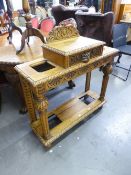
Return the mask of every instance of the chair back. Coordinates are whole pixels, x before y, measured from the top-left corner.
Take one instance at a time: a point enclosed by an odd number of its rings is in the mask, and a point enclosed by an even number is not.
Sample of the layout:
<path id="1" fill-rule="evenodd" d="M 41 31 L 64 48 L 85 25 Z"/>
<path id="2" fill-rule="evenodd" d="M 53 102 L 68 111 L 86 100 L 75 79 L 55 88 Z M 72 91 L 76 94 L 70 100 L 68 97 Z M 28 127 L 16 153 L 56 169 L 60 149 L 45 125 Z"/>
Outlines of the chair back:
<path id="1" fill-rule="evenodd" d="M 40 21 L 46 18 L 47 16 L 47 12 L 43 7 L 37 6 L 36 5 L 35 14 L 38 18 L 39 20 Z"/>
<path id="2" fill-rule="evenodd" d="M 113 12 L 109 12 L 104 14 L 98 13 L 89 13 L 78 11 L 74 14 L 76 15 L 76 19 L 77 25 L 80 35 L 91 38 L 99 40 L 106 42 L 107 45 L 110 46 L 112 37 L 112 30 L 113 26 L 114 16 Z"/>
<path id="3" fill-rule="evenodd" d="M 39 26 L 39 22 L 37 17 L 35 17 L 31 19 L 32 27 L 34 28 L 38 28 Z"/>
<path id="4" fill-rule="evenodd" d="M 51 18 L 45 18 L 47 19 L 43 19 L 40 24 L 40 30 L 47 35 L 53 28 L 55 24 L 54 20 Z"/>
<path id="5" fill-rule="evenodd" d="M 126 45 L 126 39 L 128 38 L 126 38 L 128 26 L 125 24 L 115 24 L 113 27 L 113 47 L 115 48 Z"/>
<path id="6" fill-rule="evenodd" d="M 86 7 L 79 8 L 81 7 L 69 8 L 64 6 L 60 4 L 61 5 L 52 6 L 52 10 L 51 11 L 54 18 L 56 22 L 56 25 L 59 25 L 60 22 L 69 18 L 74 18 L 75 20 L 75 14 L 77 10 L 88 11 L 88 8 Z"/>

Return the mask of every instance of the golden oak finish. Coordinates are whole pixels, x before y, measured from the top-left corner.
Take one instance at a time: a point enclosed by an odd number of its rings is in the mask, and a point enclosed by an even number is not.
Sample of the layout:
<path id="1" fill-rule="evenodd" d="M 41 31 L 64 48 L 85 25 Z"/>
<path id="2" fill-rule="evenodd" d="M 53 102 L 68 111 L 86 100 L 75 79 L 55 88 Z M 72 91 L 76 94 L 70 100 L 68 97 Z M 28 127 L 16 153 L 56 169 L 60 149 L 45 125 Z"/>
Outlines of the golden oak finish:
<path id="1" fill-rule="evenodd" d="M 99 108 L 105 103 L 105 95 L 110 73 L 111 73 L 112 69 L 111 63 L 112 63 L 114 56 L 118 55 L 118 50 L 112 48 L 106 47 L 103 48 L 104 42 L 88 39 L 89 38 L 80 37 L 76 29 L 70 26 L 63 28 L 55 28 L 49 35 L 47 41 L 48 43 L 43 46 L 43 53 L 46 59 L 42 58 L 35 59 L 26 63 L 17 65 L 15 69 L 19 74 L 20 80 L 22 85 L 27 108 L 28 109 L 31 126 L 33 130 L 45 146 L 49 146 L 58 138 L 67 131 Z M 73 99 L 61 105 L 52 111 L 48 111 L 48 100 L 45 96 L 46 92 L 64 83 L 83 75 L 86 74 L 85 92 Z M 100 95 L 98 95 L 90 90 L 91 71 L 95 69 L 100 67 L 104 74 L 102 84 Z M 51 127 L 49 119 L 52 120 L 52 117 L 55 117 L 59 122 L 55 127 Z M 90 98 L 91 96 L 92 102 L 87 102 L 89 96 Z M 73 55 L 73 62 L 72 60 Z"/>
<path id="2" fill-rule="evenodd" d="M 105 102 L 105 95 L 109 77 L 109 75 L 111 72 L 112 68 L 111 64 L 113 60 L 114 56 L 118 55 L 118 50 L 108 47 L 104 47 L 103 55 L 92 58 L 88 62 L 84 62 L 78 63 L 70 67 L 65 69 L 47 60 L 42 58 L 16 66 L 16 70 L 18 71 L 24 91 L 25 98 L 30 117 L 31 126 L 33 130 L 38 137 L 45 146 L 50 146 L 52 142 L 53 142 L 71 128 L 77 124 L 82 120 L 86 118 L 92 113 L 102 106 Z M 61 105 L 52 111 L 48 113 L 48 101 L 45 96 L 46 92 L 62 84 L 78 77 L 83 74 L 87 74 L 87 78 L 85 88 L 86 92 L 67 102 Z M 90 83 L 91 71 L 95 69 L 101 67 L 104 74 L 103 79 L 100 95 L 98 95 L 90 90 Z M 59 124 L 52 128 L 50 126 L 48 118 L 52 117 L 54 115 L 60 120 Z M 44 64 L 52 66 L 49 70 L 41 71 L 37 70 L 36 67 L 44 65 Z M 87 104 L 83 101 L 83 97 L 85 100 L 90 96 L 93 100 L 91 103 Z"/>
<path id="3" fill-rule="evenodd" d="M 72 25 L 68 26 L 63 26 L 54 28 L 47 38 L 47 43 L 43 45 L 43 56 L 49 60 L 62 67 L 67 68 L 71 66 L 81 62 L 81 61 L 85 62 L 94 57 L 99 56 L 101 55 L 103 51 L 103 47 L 105 44 L 104 42 L 100 41 L 85 37 L 80 36 L 77 29 L 73 26 Z"/>

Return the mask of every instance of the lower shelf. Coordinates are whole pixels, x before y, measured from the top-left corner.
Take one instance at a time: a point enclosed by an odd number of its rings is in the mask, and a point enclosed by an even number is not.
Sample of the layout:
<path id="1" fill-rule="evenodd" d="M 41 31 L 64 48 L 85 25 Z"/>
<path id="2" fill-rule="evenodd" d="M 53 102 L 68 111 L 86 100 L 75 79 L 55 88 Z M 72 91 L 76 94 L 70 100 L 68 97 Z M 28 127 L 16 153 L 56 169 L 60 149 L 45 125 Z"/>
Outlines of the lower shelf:
<path id="1" fill-rule="evenodd" d="M 42 136 L 42 131 L 41 124 L 39 119 L 32 124 L 32 128 L 35 133 L 39 138 L 44 145 L 46 146 L 50 146 L 52 142 L 53 142 L 62 135 L 70 129 L 81 121 L 86 118 L 95 111 L 102 106 L 105 102 L 105 100 L 103 101 L 99 100 L 99 97 L 93 92 L 89 91 L 85 93 L 84 93 L 77 97 L 65 103 L 54 110 L 48 115 L 49 118 L 53 115 L 57 116 L 58 120 L 59 118 L 60 123 L 54 127 L 55 128 L 50 129 L 50 133 L 51 137 L 47 140 L 45 140 Z M 89 105 L 85 99 L 87 99 L 87 97 L 90 97 L 92 100 L 93 101 L 89 103 Z"/>

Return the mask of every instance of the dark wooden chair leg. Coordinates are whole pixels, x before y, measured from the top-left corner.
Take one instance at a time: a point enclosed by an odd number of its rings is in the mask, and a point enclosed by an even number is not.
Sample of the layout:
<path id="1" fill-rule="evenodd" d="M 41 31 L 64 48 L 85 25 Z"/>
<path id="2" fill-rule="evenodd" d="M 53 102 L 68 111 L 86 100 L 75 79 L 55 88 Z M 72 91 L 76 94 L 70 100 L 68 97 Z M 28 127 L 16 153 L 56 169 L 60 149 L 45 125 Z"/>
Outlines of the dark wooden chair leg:
<path id="1" fill-rule="evenodd" d="M 74 82 L 71 80 L 69 82 L 68 80 L 69 89 L 71 89 L 76 86 Z"/>

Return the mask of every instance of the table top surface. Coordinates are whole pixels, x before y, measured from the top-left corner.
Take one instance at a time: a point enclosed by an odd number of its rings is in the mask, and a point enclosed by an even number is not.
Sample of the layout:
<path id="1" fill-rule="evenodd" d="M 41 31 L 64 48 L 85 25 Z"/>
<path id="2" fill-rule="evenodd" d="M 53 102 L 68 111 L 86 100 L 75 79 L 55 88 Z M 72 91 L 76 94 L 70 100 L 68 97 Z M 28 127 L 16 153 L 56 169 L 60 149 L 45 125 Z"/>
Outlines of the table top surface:
<path id="1" fill-rule="evenodd" d="M 0 38 L 0 64 L 16 65 L 19 64 L 30 61 L 35 60 L 35 59 L 43 56 L 42 46 L 43 44 L 41 40 L 39 38 L 35 37 L 30 37 L 29 47 L 26 43 L 24 50 L 23 48 L 23 50 L 20 54 L 16 55 L 16 49 L 17 51 L 20 47 L 21 43 L 21 35 L 17 32 L 13 32 L 13 37 L 12 44 L 9 44 L 7 38 L 8 35 L 4 35 L 6 36 Z"/>
<path id="2" fill-rule="evenodd" d="M 108 60 L 106 59 L 112 56 L 112 58 L 118 54 L 118 50 L 113 48 L 110 48 L 105 46 L 104 49 L 103 54 L 101 56 L 90 59 L 87 63 L 84 63 L 82 62 L 68 68 L 66 68 L 66 69 L 52 63 L 48 62 L 50 64 L 54 66 L 55 67 L 49 70 L 39 72 L 33 68 L 36 66 L 41 65 L 46 62 L 45 61 L 43 58 L 40 58 L 33 61 L 18 65 L 15 68 L 19 73 L 27 79 L 28 79 L 30 83 L 34 86 L 40 84 L 41 84 L 41 82 L 45 83 L 49 81 L 54 78 L 59 77 L 59 75 L 63 75 L 76 70 L 81 69 L 81 68 L 86 66 L 90 66 L 97 62 L 101 61 L 104 62 Z"/>

